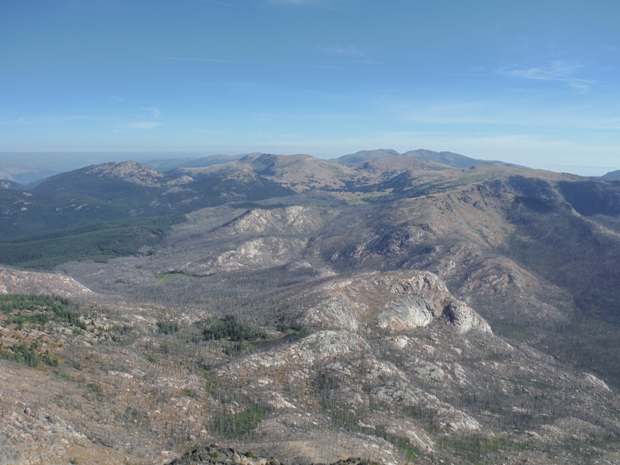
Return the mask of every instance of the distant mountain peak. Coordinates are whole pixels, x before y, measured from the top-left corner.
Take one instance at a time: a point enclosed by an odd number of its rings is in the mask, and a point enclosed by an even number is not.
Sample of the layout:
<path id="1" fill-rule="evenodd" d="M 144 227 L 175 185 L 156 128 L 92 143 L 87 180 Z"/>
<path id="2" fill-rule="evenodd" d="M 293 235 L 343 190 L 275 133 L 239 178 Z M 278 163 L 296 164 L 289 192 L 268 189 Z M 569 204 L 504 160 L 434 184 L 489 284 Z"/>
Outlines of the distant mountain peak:
<path id="1" fill-rule="evenodd" d="M 353 166 L 362 163 L 382 158 L 402 156 L 400 153 L 392 149 L 377 149 L 373 150 L 367 150 L 359 151 L 353 154 L 345 155 L 334 160 L 342 164 L 349 166 Z"/>
<path id="2" fill-rule="evenodd" d="M 161 173 L 146 167 L 134 161 L 125 161 L 123 162 L 112 162 L 99 165 L 94 165 L 86 169 L 86 174 L 92 174 L 104 177 L 113 178 L 118 178 L 131 183 L 147 186 L 156 186 L 165 176 Z"/>
<path id="3" fill-rule="evenodd" d="M 13 181 L 2 179 L 0 179 L 0 189 L 18 189 L 22 190 L 27 188 L 23 185 Z"/>
<path id="4" fill-rule="evenodd" d="M 602 179 L 607 180 L 620 180 L 620 170 L 615 170 L 617 171 L 612 171 L 607 173 L 601 177 Z"/>
<path id="5" fill-rule="evenodd" d="M 409 151 L 403 154 L 403 156 L 414 156 L 421 159 L 445 164 L 446 165 L 454 167 L 469 167 L 492 162 L 472 158 L 459 154 L 445 151 L 437 152 L 426 149 L 416 149 L 418 150 Z"/>
<path id="6" fill-rule="evenodd" d="M 440 163 L 450 167 L 456 167 L 460 168 L 476 166 L 481 164 L 496 163 L 512 166 L 518 166 L 498 161 L 490 161 L 471 158 L 463 155 L 451 152 L 445 151 L 438 152 L 426 149 L 419 149 L 408 151 L 402 154 L 392 149 L 379 149 L 375 150 L 366 150 L 343 156 L 336 159 L 337 162 L 348 166 L 354 166 L 380 159 L 398 157 L 414 157 L 431 162 Z"/>

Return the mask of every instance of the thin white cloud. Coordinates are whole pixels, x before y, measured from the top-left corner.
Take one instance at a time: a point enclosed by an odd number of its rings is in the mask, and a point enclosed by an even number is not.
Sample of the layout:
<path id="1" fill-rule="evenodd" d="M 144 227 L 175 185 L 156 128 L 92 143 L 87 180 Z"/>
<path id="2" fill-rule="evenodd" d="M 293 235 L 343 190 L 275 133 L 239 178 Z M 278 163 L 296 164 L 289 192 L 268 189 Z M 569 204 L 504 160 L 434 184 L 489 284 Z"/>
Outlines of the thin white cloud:
<path id="1" fill-rule="evenodd" d="M 125 125 L 121 126 L 121 128 L 134 129 L 141 129 L 150 130 L 155 128 L 161 125 L 161 123 L 160 122 L 150 121 L 138 121 L 136 122 L 131 122 Z"/>
<path id="2" fill-rule="evenodd" d="M 161 115 L 161 110 L 157 107 L 145 107 L 141 110 L 148 112 L 148 121 L 143 117 L 136 121 L 131 121 L 131 115 L 113 115 L 105 116 L 83 115 L 55 115 L 33 118 L 20 117 L 13 120 L 0 120 L 0 126 L 19 125 L 49 126 L 51 125 L 56 126 L 74 122 L 97 123 L 103 123 L 114 124 L 114 127 L 125 129 L 153 129 L 163 124 L 159 119 Z M 128 120 L 130 122 L 122 122 Z"/>
<path id="3" fill-rule="evenodd" d="M 116 95 L 110 95 L 110 98 L 115 101 L 120 102 L 124 100 L 123 98 Z"/>
<path id="4" fill-rule="evenodd" d="M 155 119 L 154 120 L 159 118 L 161 114 L 161 111 L 156 107 L 145 107 L 144 110 L 148 111 L 150 114 L 151 119 Z"/>
<path id="5" fill-rule="evenodd" d="M 418 124 L 444 126 L 451 125 L 492 127 L 496 128 L 500 126 L 550 130 L 565 130 L 569 129 L 601 131 L 620 131 L 620 117 L 605 107 L 596 106 L 578 107 L 567 104 L 559 104 L 553 108 L 543 103 L 536 103 L 535 99 L 519 102 L 511 98 L 476 100 L 425 102 L 416 100 L 408 101 L 388 97 L 382 102 L 377 102 L 382 110 L 393 114 L 402 121 Z"/>
<path id="6" fill-rule="evenodd" d="M 20 117 L 14 120 L 0 120 L 0 125 L 13 125 L 22 124 L 26 123 L 26 118 L 22 117 Z"/>
<path id="7" fill-rule="evenodd" d="M 347 3 L 351 2 L 351 0 L 270 0 L 270 3 L 277 4 L 285 5 L 302 6 L 312 7 L 327 8 L 333 8 L 339 6 L 340 4 Z"/>
<path id="8" fill-rule="evenodd" d="M 614 89 L 594 80 L 585 79 L 575 76 L 576 72 L 583 67 L 582 65 L 566 63 L 562 61 L 555 61 L 545 67 L 530 67 L 509 63 L 502 63 L 504 66 L 496 71 L 500 75 L 520 79 L 531 80 L 564 82 L 574 89 L 584 93 L 589 91 L 594 86 L 610 89 Z"/>
<path id="9" fill-rule="evenodd" d="M 383 94 L 382 94 L 377 103 L 381 103 L 383 100 L 392 90 L 398 83 L 402 78 L 404 74 L 402 74 L 396 78 L 390 87 L 387 88 Z"/>
<path id="10" fill-rule="evenodd" d="M 331 69 L 342 69 L 341 67 L 326 65 L 299 64 L 297 63 L 285 63 L 263 62 L 255 61 L 233 60 L 223 60 L 203 58 L 187 57 L 159 57 L 159 59 L 174 61 L 197 62 L 213 63 L 241 65 L 279 66 L 284 67 Z"/>
<path id="11" fill-rule="evenodd" d="M 0 121 L 0 125 L 9 125 L 13 124 L 16 125 L 27 124 L 31 125 L 46 124 L 52 124 L 79 121 L 108 121 L 112 119 L 111 117 L 80 115 L 53 115 L 49 116 L 29 117 L 30 118 L 20 117 L 14 120 L 8 120 Z"/>
<path id="12" fill-rule="evenodd" d="M 162 124 L 160 121 L 157 121 L 161 115 L 161 110 L 157 107 L 145 107 L 141 109 L 149 113 L 150 121 L 133 121 L 116 127 L 126 129 L 132 129 L 151 130 L 156 128 Z"/>
<path id="13" fill-rule="evenodd" d="M 214 4 L 222 6 L 230 7 L 235 8 L 241 8 L 239 7 L 241 6 L 228 3 L 216 1 L 214 0 L 202 0 L 203 2 L 208 3 Z"/>
<path id="14" fill-rule="evenodd" d="M 508 69 L 504 68 L 502 71 L 509 76 L 526 79 L 539 80 L 561 80 L 563 81 L 573 79 L 573 73 L 577 70 L 581 68 L 581 66 L 573 64 L 567 64 L 561 61 L 553 61 L 551 65 L 545 68 L 538 67 L 536 68 L 511 64 L 512 69 Z"/>
<path id="15" fill-rule="evenodd" d="M 288 4 L 299 5 L 316 3 L 315 1 L 309 0 L 270 0 L 273 2 L 271 3 Z"/>
<path id="16" fill-rule="evenodd" d="M 569 81 L 568 82 L 569 86 L 580 92 L 585 93 L 589 91 L 591 87 L 591 83 L 587 83 L 582 81 L 576 80 L 571 80 Z"/>
<path id="17" fill-rule="evenodd" d="M 318 49 L 324 52 L 335 55 L 357 57 L 366 57 L 369 53 L 368 49 L 361 48 L 354 45 L 346 46 L 341 46 L 337 46 L 325 47 L 318 47 Z"/>

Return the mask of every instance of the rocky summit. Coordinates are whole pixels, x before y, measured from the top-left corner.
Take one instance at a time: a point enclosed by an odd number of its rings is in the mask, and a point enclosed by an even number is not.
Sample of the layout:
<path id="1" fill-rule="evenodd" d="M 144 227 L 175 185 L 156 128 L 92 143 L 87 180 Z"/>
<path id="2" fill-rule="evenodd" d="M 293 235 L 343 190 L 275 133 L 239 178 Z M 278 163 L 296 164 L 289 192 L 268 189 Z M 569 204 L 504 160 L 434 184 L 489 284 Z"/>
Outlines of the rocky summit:
<path id="1" fill-rule="evenodd" d="M 256 457 L 250 450 L 243 455 L 231 448 L 224 448 L 213 445 L 209 445 L 195 449 L 186 453 L 181 457 L 170 462 L 169 465 L 199 465 L 203 464 L 224 465 L 232 465 L 236 464 L 243 465 L 281 465 L 277 459 L 271 458 Z M 331 465 L 373 465 L 373 462 L 359 458 L 349 458 L 335 462 Z"/>
<path id="2" fill-rule="evenodd" d="M 0 464 L 56 463 L 145 464 L 240 463 L 245 465 L 330 463 L 371 464 L 620 464 L 620 302 L 618 294 L 620 247 L 620 185 L 617 181 L 585 178 L 472 159 L 448 152 L 373 150 L 325 161 L 306 155 L 253 154 L 197 163 L 165 161 L 166 173 L 131 162 L 103 164 L 53 176 L 31 189 L 14 184 L 0 192 Z"/>

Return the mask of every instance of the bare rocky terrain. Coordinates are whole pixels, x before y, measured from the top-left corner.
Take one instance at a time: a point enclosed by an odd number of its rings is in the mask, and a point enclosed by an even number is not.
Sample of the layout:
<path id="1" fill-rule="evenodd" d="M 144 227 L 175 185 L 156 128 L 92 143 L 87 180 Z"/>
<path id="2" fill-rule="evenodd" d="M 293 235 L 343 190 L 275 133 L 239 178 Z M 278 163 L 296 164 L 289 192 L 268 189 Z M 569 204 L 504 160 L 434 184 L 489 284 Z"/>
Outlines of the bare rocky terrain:
<path id="1" fill-rule="evenodd" d="M 445 161 L 467 162 L 451 153 L 424 158 L 376 152 L 358 154 L 342 163 L 301 155 L 292 157 L 255 155 L 205 167 L 182 168 L 163 174 L 132 163 L 103 165 L 82 170 L 85 177 L 151 189 L 153 194 L 131 204 L 132 214 L 154 209 L 179 210 L 172 198 L 196 207 L 142 250 L 105 261 L 66 261 L 48 273 L 7 267 L 0 269 L 0 294 L 59 295 L 64 313 L 51 301 L 0 313 L 0 430 L 1 463 L 168 463 L 201 446 L 214 443 L 252 453 L 238 464 L 256 457 L 276 458 L 283 463 L 331 463 L 354 456 L 380 463 L 620 464 L 620 411 L 617 327 L 620 189 L 616 183 L 489 163 L 453 167 Z M 199 186 L 223 182 L 280 187 L 275 196 L 255 198 L 218 190 L 218 202 L 204 207 Z"/>

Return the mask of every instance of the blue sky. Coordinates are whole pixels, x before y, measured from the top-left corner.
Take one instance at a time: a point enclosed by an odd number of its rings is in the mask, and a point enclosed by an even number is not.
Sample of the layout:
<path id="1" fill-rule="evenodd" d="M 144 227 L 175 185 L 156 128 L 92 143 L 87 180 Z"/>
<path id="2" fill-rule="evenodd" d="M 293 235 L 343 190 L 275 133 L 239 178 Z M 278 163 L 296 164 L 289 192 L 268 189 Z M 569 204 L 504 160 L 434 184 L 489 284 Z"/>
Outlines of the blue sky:
<path id="1" fill-rule="evenodd" d="M 205 154 L 263 152 L 286 154 L 303 153 L 330 158 L 365 149 L 391 148 L 402 152 L 419 148 L 453 151 L 476 158 L 492 159 L 583 174 L 600 174 L 620 167 L 620 3 L 615 0 L 570 1 L 392 0 L 3 0 L 0 10 L 0 152 L 124 152 L 144 152 L 135 158 L 173 151 Z M 7 164 L 14 155 L 3 154 L 0 163 Z M 50 164 L 62 155 L 48 155 Z"/>

